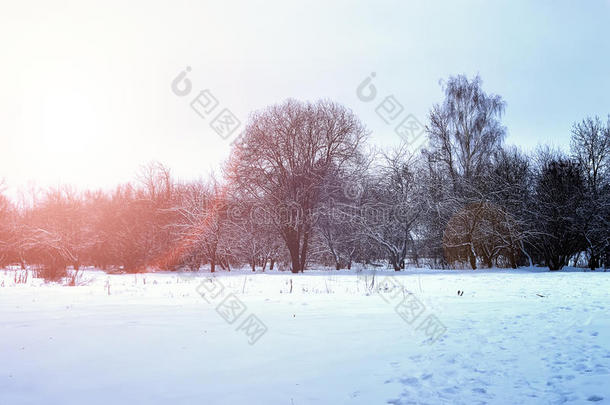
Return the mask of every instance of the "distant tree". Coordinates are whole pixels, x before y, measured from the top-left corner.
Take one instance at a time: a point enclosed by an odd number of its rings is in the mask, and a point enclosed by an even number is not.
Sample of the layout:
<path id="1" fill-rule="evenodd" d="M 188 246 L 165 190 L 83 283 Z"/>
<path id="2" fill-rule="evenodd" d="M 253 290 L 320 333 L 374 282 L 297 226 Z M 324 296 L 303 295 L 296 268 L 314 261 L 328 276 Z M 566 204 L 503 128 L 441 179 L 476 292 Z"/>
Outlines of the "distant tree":
<path id="1" fill-rule="evenodd" d="M 512 268 L 522 265 L 521 258 L 527 257 L 529 265 L 533 265 L 531 257 L 525 248 L 525 243 L 535 234 L 532 225 L 534 221 L 529 210 L 531 206 L 534 179 L 530 164 L 530 158 L 518 149 L 514 148 L 502 148 L 495 153 L 491 169 L 485 180 L 486 186 L 482 189 L 497 209 L 501 226 L 496 228 L 495 237 L 490 240 L 497 240 L 502 246 L 500 253 Z"/>
<path id="2" fill-rule="evenodd" d="M 500 258 L 505 258 L 511 267 L 516 268 L 518 255 L 521 251 L 520 240 L 522 234 L 515 219 L 505 208 L 489 202 L 480 202 L 471 204 L 453 216 L 448 223 L 444 236 L 444 245 L 447 258 L 451 261 L 468 262 L 473 269 L 477 269 L 477 262 L 481 261 L 487 268 L 497 265 Z"/>
<path id="3" fill-rule="evenodd" d="M 14 236 L 14 226 L 15 212 L 11 203 L 7 197 L 3 195 L 4 189 L 4 183 L 3 179 L 0 179 L 0 267 L 6 265 L 10 260 L 13 248 Z"/>
<path id="4" fill-rule="evenodd" d="M 231 256 L 231 247 L 227 239 L 228 215 L 228 202 L 225 187 L 212 175 L 207 182 L 203 181 L 195 182 L 186 186 L 181 198 L 181 202 L 175 208 L 179 216 L 175 225 L 180 236 L 183 253 L 187 255 L 197 255 L 201 252 L 210 265 L 211 272 L 215 272 L 217 264 L 229 270 L 227 259 Z"/>
<path id="5" fill-rule="evenodd" d="M 593 194 L 597 195 L 600 191 L 608 182 L 608 172 L 610 168 L 610 115 L 605 126 L 598 117 L 592 118 L 589 117 L 573 125 L 572 129 L 571 146 L 571 150 L 573 158 L 582 168 L 588 187 Z"/>
<path id="6" fill-rule="evenodd" d="M 175 182 L 172 177 L 170 169 L 159 162 L 153 162 L 141 167 L 137 177 L 140 185 L 138 191 L 140 208 L 145 211 L 139 214 L 146 216 L 146 224 L 150 250 L 147 255 L 146 263 L 151 266 L 169 270 L 173 270 L 181 265 L 179 255 L 174 254 L 178 242 L 172 233 L 172 224 L 177 221 L 177 215 L 173 209 L 178 199 Z"/>
<path id="7" fill-rule="evenodd" d="M 368 203 L 362 217 L 362 233 L 386 253 L 389 263 L 396 272 L 405 268 L 407 258 L 411 257 L 417 266 L 419 258 L 417 241 L 422 237 L 418 231 L 419 221 L 424 210 L 422 190 L 422 179 L 418 174 L 422 172 L 418 156 L 410 152 L 404 143 L 384 155 L 375 178 L 376 185 L 370 191 L 368 195 Z"/>
<path id="8" fill-rule="evenodd" d="M 283 244 L 267 213 L 266 207 L 259 207 L 255 201 L 244 199 L 243 196 L 231 195 L 228 205 L 227 213 L 226 242 L 232 248 L 232 257 L 240 264 L 247 263 L 254 273 L 258 265 L 264 272 L 269 264 L 272 271 L 279 257 Z"/>
<path id="9" fill-rule="evenodd" d="M 485 180 L 491 169 L 494 155 L 500 150 L 505 134 L 505 129 L 500 120 L 506 105 L 500 96 L 483 92 L 481 79 L 477 75 L 470 81 L 464 74 L 449 78 L 444 84 L 445 98 L 443 103 L 434 105 L 429 115 L 429 123 L 426 129 L 429 136 L 429 146 L 423 152 L 427 159 L 429 180 L 435 185 L 428 188 L 427 221 L 430 228 L 425 231 L 426 246 L 431 247 L 435 257 L 442 251 L 449 256 L 450 261 L 466 261 L 475 269 L 478 254 L 482 253 L 487 264 L 495 257 L 498 246 L 492 247 L 479 243 L 473 238 L 482 234 L 478 228 L 484 223 L 490 223 L 485 216 L 490 214 L 490 196 L 483 191 Z M 442 250 L 439 245 L 443 241 Z"/>
<path id="10" fill-rule="evenodd" d="M 580 223 L 579 211 L 582 206 L 585 189 L 585 183 L 580 166 L 576 163 L 563 157 L 551 159 L 543 163 L 537 181 L 533 203 L 533 209 L 537 231 L 537 238 L 532 241 L 532 245 L 540 254 L 550 270 L 558 270 L 567 265 L 572 257 L 583 248 L 582 235 L 579 231 Z"/>
<path id="11" fill-rule="evenodd" d="M 422 215 L 422 256 L 430 259 L 430 265 L 436 268 L 445 268 L 448 264 L 445 255 L 445 250 L 443 244 L 443 238 L 446 227 L 458 204 L 455 197 L 449 176 L 442 163 L 437 159 L 438 154 L 426 153 L 424 154 L 425 168 L 422 172 L 422 179 L 424 211 Z"/>
<path id="12" fill-rule="evenodd" d="M 153 225 L 154 207 L 151 201 L 143 190 L 137 188 L 131 184 L 117 186 L 112 195 L 112 200 L 108 210 L 104 212 L 104 228 L 110 241 L 111 261 L 127 272 L 137 272 L 145 270 L 148 264 L 154 260 L 154 242 L 155 238 Z"/>
<path id="13" fill-rule="evenodd" d="M 581 212 L 582 218 L 580 229 L 585 242 L 588 259 L 588 266 L 593 270 L 600 266 L 602 257 L 609 247 L 610 217 L 610 115 L 605 126 L 598 117 L 592 118 L 587 118 L 572 127 L 571 149 L 573 158 L 580 166 L 583 172 L 586 183 L 586 191 Z"/>
<path id="14" fill-rule="evenodd" d="M 448 174 L 455 192 L 460 192 L 464 182 L 471 182 L 484 175 L 489 166 L 493 154 L 501 145 L 505 136 L 505 129 L 499 121 L 506 105 L 500 96 L 483 92 L 481 78 L 477 75 L 470 81 L 464 74 L 449 78 L 444 84 L 445 98 L 443 104 L 436 104 L 430 112 L 427 130 L 429 137 L 429 148 L 424 152 L 435 154 L 434 160 L 442 163 Z"/>
<path id="15" fill-rule="evenodd" d="M 43 268 L 43 277 L 53 281 L 58 280 L 67 275 L 67 266 L 72 265 L 76 274 L 92 240 L 91 234 L 92 230 L 88 224 L 88 217 L 84 209 L 84 202 L 81 194 L 68 187 L 49 189 L 43 199 L 30 209 L 24 217 L 25 223 L 23 238 L 20 243 L 28 262 L 41 264 Z M 73 280 L 77 277 L 74 275 Z"/>
<path id="16" fill-rule="evenodd" d="M 351 269 L 353 262 L 360 259 L 365 248 L 371 242 L 363 231 L 361 220 L 363 211 L 367 202 L 365 198 L 365 190 L 370 189 L 367 185 L 369 181 L 377 181 L 371 178 L 369 169 L 373 159 L 373 154 L 362 154 L 353 159 L 348 166 L 328 177 L 321 198 L 323 202 L 317 211 L 317 230 L 318 254 L 323 260 L 332 262 L 336 270 L 344 268 Z"/>
<path id="17" fill-rule="evenodd" d="M 448 262 L 465 262 L 469 263 L 472 269 L 477 269 L 477 253 L 480 253 L 480 246 L 484 243 L 483 238 L 485 233 L 482 229 L 485 222 L 489 222 L 493 224 L 493 209 L 489 204 L 483 203 L 473 203 L 453 215 L 447 224 L 443 237 L 443 246 L 445 251 L 445 255 Z M 490 262 L 499 252 L 490 250 L 485 254 L 486 264 L 491 268 Z"/>
<path id="18" fill-rule="evenodd" d="M 116 219 L 118 213 L 111 197 L 109 193 L 99 191 L 90 191 L 85 193 L 86 210 L 92 230 L 92 239 L 87 254 L 87 263 L 98 267 L 105 270 L 118 263 L 116 259 L 114 245 L 116 241 L 115 236 L 112 231 L 113 223 Z"/>

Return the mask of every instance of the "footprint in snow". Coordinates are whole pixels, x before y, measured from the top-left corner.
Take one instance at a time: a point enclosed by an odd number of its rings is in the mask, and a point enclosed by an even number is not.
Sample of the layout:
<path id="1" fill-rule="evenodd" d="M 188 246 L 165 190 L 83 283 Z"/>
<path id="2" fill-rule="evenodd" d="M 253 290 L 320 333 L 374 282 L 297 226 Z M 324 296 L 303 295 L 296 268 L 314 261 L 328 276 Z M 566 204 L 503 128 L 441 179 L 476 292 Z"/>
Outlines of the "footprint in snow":
<path id="1" fill-rule="evenodd" d="M 585 364 L 579 363 L 572 368 L 576 371 L 585 371 L 587 370 L 587 366 Z"/>
<path id="2" fill-rule="evenodd" d="M 410 378 L 406 378 L 400 379 L 400 381 L 403 385 L 416 386 L 418 385 L 419 381 L 417 378 L 413 377 L 408 377 Z"/>
<path id="3" fill-rule="evenodd" d="M 593 402 L 598 402 L 603 400 L 604 398 L 600 396 L 596 395 L 593 395 L 589 397 L 588 396 L 587 400 Z"/>

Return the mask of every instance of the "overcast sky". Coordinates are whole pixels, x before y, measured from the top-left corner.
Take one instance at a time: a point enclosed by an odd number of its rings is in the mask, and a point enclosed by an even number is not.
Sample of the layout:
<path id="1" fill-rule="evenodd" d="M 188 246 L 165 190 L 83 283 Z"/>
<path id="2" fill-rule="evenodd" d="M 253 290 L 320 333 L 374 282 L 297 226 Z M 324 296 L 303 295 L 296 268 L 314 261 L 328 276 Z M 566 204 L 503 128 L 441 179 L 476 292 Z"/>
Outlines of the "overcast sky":
<path id="1" fill-rule="evenodd" d="M 250 112 L 291 97 L 306 100 L 329 98 L 352 108 L 372 132 L 371 143 L 388 146 L 401 140 L 375 112 L 377 101 L 392 94 L 404 107 L 404 114 L 412 114 L 425 124 L 430 107 L 443 99 L 439 79 L 461 73 L 482 76 L 485 91 L 502 95 L 508 105 L 503 120 L 508 129 L 507 142 L 531 149 L 541 142 L 568 147 L 571 123 L 588 115 L 606 116 L 610 111 L 610 0 L 572 1 L 238 1 L 0 1 L 0 178 L 5 176 L 13 190 L 33 180 L 44 186 L 69 183 L 82 187 L 106 187 L 132 179 L 139 165 L 155 159 L 167 163 L 182 180 L 203 176 L 229 156 L 231 138 L 224 140 L 209 127 L 212 116 L 201 118 L 189 104 L 205 88 L 219 101 L 215 113 L 226 107 L 245 123 Z M 374 71 L 374 82 L 379 99 L 366 104 L 356 96 L 356 87 Z M 192 91 L 182 98 L 171 91 L 172 80 L 189 65 Z"/>

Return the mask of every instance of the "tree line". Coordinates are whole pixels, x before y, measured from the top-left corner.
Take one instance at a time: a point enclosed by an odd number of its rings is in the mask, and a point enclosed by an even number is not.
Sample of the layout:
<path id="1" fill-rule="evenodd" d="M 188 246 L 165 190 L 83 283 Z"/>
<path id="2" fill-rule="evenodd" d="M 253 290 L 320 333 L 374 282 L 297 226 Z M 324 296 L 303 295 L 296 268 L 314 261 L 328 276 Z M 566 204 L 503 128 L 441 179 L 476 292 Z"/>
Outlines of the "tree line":
<path id="1" fill-rule="evenodd" d="M 505 144 L 506 129 L 501 120 L 506 106 L 501 96 L 484 92 L 480 78 L 458 75 L 443 82 L 444 101 L 431 107 L 426 127 L 427 144 L 415 151 L 406 141 L 390 150 L 380 151 L 368 143 L 368 131 L 352 111 L 332 101 L 305 102 L 289 100 L 253 113 L 240 140 L 235 144 L 220 176 L 212 175 L 198 181 L 177 181 L 166 166 L 154 162 L 143 167 L 134 182 L 120 185 L 111 191 L 78 190 L 65 186 L 34 192 L 16 202 L 5 196 L 0 182 L 0 266 L 14 265 L 38 267 L 48 279 L 58 279 L 86 264 L 111 271 L 139 272 L 149 269 L 198 269 L 208 264 L 212 272 L 247 265 L 254 271 L 278 268 L 296 273 L 314 265 L 332 266 L 338 270 L 360 263 L 372 266 L 389 264 L 396 272 L 408 266 L 443 268 L 511 267 L 540 265 L 556 271 L 567 265 L 582 265 L 593 269 L 610 266 L 610 118 L 588 117 L 573 125 L 569 152 L 542 146 L 530 154 Z"/>

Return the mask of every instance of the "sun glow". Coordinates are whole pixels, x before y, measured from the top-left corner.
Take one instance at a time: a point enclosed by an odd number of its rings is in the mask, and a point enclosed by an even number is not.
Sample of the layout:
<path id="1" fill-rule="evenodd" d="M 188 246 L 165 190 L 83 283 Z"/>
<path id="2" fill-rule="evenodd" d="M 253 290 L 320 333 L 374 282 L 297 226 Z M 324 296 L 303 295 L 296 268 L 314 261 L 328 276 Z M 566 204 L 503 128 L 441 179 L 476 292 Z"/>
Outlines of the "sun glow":
<path id="1" fill-rule="evenodd" d="M 16 121 L 21 136 L 13 138 L 11 158 L 19 162 L 28 161 L 27 165 L 20 164 L 20 177 L 52 182 L 60 180 L 73 181 L 81 184 L 83 179 L 78 177 L 79 167 L 95 163 L 101 156 L 109 156 L 113 148 L 105 136 L 108 132 L 108 120 L 111 104 L 102 82 L 90 80 L 84 66 L 71 66 L 63 60 L 46 60 L 23 72 L 20 77 L 21 92 L 20 113 Z"/>

